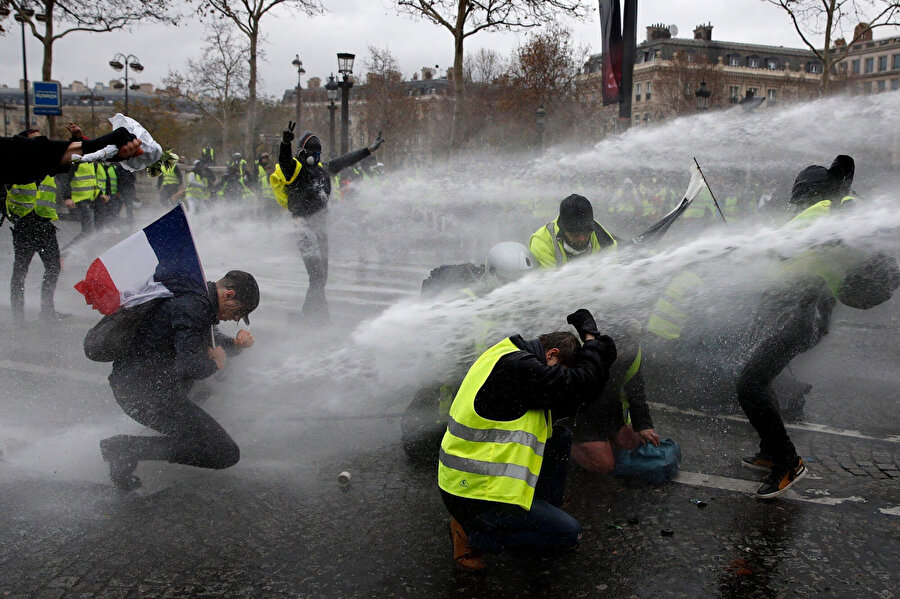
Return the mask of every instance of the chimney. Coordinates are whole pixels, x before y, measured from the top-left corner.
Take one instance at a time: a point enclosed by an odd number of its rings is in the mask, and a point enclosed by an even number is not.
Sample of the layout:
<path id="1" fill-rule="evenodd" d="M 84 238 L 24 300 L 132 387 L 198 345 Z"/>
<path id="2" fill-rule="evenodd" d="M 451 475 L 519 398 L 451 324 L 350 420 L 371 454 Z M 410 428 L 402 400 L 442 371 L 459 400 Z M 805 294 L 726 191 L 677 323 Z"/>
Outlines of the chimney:
<path id="1" fill-rule="evenodd" d="M 713 26 L 710 24 L 702 24 L 695 27 L 694 32 L 694 40 L 712 41 L 712 32 Z"/>
<path id="2" fill-rule="evenodd" d="M 659 39 L 671 39 L 671 34 L 667 26 L 663 24 L 654 24 L 646 27 L 646 39 L 648 43 Z"/>
<path id="3" fill-rule="evenodd" d="M 864 23 L 860 22 L 854 29 L 854 40 L 859 41 L 871 41 L 873 37 L 872 31 L 868 23 Z"/>
<path id="4" fill-rule="evenodd" d="M 433 70 L 427 67 L 422 67 L 421 71 L 422 75 L 422 77 L 421 75 L 422 80 L 431 80 L 433 77 Z"/>

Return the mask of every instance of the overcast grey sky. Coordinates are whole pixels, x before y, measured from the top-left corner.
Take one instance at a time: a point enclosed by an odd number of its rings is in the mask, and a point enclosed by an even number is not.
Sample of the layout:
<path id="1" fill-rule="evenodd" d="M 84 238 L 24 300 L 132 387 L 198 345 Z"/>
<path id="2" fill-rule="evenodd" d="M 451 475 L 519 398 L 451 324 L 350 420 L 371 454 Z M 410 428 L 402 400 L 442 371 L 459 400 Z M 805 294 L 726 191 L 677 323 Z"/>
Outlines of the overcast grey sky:
<path id="1" fill-rule="evenodd" d="M 291 62 L 298 52 L 307 72 L 304 77 L 325 76 L 336 70 L 336 53 L 343 51 L 356 53 L 358 67 L 353 70 L 360 74 L 368 46 L 389 47 L 407 78 L 421 67 L 439 65 L 442 71 L 452 64 L 452 37 L 446 30 L 429 22 L 398 14 L 391 0 L 323 0 L 327 13 L 313 18 L 293 14 L 285 9 L 277 10 L 263 18 L 262 25 L 266 38 L 263 48 L 266 57 L 260 62 L 261 93 L 281 97 L 283 90 L 296 85 L 297 73 Z M 180 26 L 136 25 L 130 32 L 96 33 L 72 33 L 54 45 L 53 77 L 66 85 L 73 80 L 107 81 L 115 75 L 107 63 L 116 52 L 135 54 L 146 67 L 138 81 L 158 84 L 169 70 L 184 69 L 187 58 L 200 55 L 205 30 L 204 25 L 194 16 L 187 16 Z M 760 0 L 640 0 L 637 35 L 643 40 L 645 26 L 655 23 L 675 24 L 680 29 L 678 37 L 691 37 L 693 28 L 702 22 L 712 22 L 714 39 L 797 47 L 803 47 L 787 16 L 779 8 Z M 10 17 L 5 24 L 10 31 L 0 39 L 0 83 L 15 87 L 22 76 L 20 28 Z M 506 56 L 525 39 L 527 33 L 481 32 L 465 40 L 467 53 L 487 46 Z M 588 47 L 592 53 L 599 52 L 600 38 L 596 7 L 592 6 L 592 13 L 586 21 L 567 23 L 578 43 Z M 38 41 L 28 34 L 27 41 L 29 80 L 39 79 L 42 51 Z M 875 35 L 882 37 L 897 33 L 881 30 Z"/>

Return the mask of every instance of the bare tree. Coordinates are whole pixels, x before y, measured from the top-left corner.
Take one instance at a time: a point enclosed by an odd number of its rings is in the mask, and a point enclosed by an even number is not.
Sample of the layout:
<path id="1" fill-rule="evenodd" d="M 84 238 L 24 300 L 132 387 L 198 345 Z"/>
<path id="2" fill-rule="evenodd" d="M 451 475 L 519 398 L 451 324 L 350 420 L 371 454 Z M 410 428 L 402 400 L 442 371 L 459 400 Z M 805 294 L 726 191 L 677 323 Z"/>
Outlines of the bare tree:
<path id="1" fill-rule="evenodd" d="M 464 69 L 465 81 L 478 84 L 489 84 L 493 82 L 502 75 L 506 67 L 504 59 L 496 51 L 488 49 L 481 48 L 474 54 L 468 54 L 464 62 Z"/>
<path id="2" fill-rule="evenodd" d="M 108 32 L 125 28 L 137 22 L 152 21 L 177 23 L 177 18 L 170 15 L 171 5 L 170 0 L 117 0 L 112 7 L 108 1 L 100 0 L 38 0 L 32 3 L 25 0 L 9 0 L 9 4 L 18 15 L 24 19 L 33 36 L 39 40 L 43 47 L 42 79 L 46 81 L 52 80 L 53 45 L 58 40 L 72 33 L 79 32 Z M 51 135 L 55 126 L 55 117 L 49 117 Z"/>
<path id="3" fill-rule="evenodd" d="M 247 136 L 248 140 L 256 140 L 256 125 L 258 70 L 259 47 L 261 31 L 260 26 L 262 18 L 275 8 L 280 7 L 310 16 L 320 14 L 324 10 L 319 0 L 195 0 L 200 15 L 216 18 L 224 17 L 232 21 L 243 35 L 247 36 L 249 44 L 248 66 L 249 64 Z"/>
<path id="4" fill-rule="evenodd" d="M 835 55 L 833 45 L 839 36 L 846 37 L 844 32 L 855 28 L 854 33 L 845 46 L 851 46 L 876 28 L 900 25 L 900 1 L 894 0 L 763 0 L 782 8 L 790 17 L 796 31 L 806 46 L 819 58 L 823 66 L 822 87 L 827 90 L 830 86 L 834 68 L 847 54 Z M 819 36 L 824 36 L 824 45 L 819 46 L 813 38 Z M 856 28 L 857 23 L 866 25 Z"/>
<path id="5" fill-rule="evenodd" d="M 418 126 L 418 116 L 415 107 L 415 100 L 408 95 L 398 63 L 388 48 L 380 48 L 369 46 L 369 55 L 363 64 L 366 70 L 365 102 L 362 108 L 361 122 L 369 138 L 374 138 L 378 131 L 382 131 L 392 142 L 383 150 L 386 158 L 397 153 L 409 139 Z"/>
<path id="6" fill-rule="evenodd" d="M 222 130 L 222 156 L 228 156 L 228 142 L 233 115 L 246 96 L 249 66 L 246 60 L 249 45 L 240 43 L 231 25 L 224 21 L 218 20 L 210 23 L 210 33 L 206 38 L 202 56 L 199 60 L 189 59 L 187 73 L 171 71 L 163 80 L 165 95 L 183 100 L 220 126 Z"/>
<path id="7" fill-rule="evenodd" d="M 725 92 L 724 73 L 716 62 L 702 56 L 693 61 L 683 52 L 677 52 L 672 58 L 668 67 L 660 70 L 657 78 L 653 80 L 653 93 L 657 98 L 660 112 L 653 115 L 654 120 L 671 117 L 692 114 L 697 111 L 697 98 L 695 92 L 699 83 L 704 82 L 711 93 L 712 103 L 723 104 L 730 101 Z"/>
<path id="8" fill-rule="evenodd" d="M 483 30 L 511 30 L 535 27 L 553 20 L 558 15 L 582 18 L 587 12 L 586 4 L 581 0 L 396 0 L 398 8 L 406 13 L 425 18 L 447 29 L 454 37 L 454 53 L 453 80 L 456 93 L 450 139 L 451 147 L 458 148 L 463 141 L 459 139 L 460 121 L 465 100 L 465 84 L 463 67 L 464 43 L 467 38 Z"/>

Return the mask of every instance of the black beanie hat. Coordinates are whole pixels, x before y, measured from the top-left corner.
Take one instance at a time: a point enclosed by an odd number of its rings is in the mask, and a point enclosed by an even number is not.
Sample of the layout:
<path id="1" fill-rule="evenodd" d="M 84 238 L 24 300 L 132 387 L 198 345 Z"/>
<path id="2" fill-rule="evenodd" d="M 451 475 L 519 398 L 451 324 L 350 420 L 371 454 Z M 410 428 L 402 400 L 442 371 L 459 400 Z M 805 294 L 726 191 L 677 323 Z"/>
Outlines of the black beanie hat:
<path id="1" fill-rule="evenodd" d="M 572 233 L 582 233 L 592 231 L 594 227 L 593 213 L 592 206 L 589 200 L 582 195 L 573 194 L 563 199 L 560 205 L 558 223 L 561 230 Z"/>
<path id="2" fill-rule="evenodd" d="M 321 143 L 318 137 L 311 131 L 304 131 L 302 135 L 300 136 L 298 146 L 298 153 L 305 151 L 308 154 L 313 154 L 322 151 Z"/>

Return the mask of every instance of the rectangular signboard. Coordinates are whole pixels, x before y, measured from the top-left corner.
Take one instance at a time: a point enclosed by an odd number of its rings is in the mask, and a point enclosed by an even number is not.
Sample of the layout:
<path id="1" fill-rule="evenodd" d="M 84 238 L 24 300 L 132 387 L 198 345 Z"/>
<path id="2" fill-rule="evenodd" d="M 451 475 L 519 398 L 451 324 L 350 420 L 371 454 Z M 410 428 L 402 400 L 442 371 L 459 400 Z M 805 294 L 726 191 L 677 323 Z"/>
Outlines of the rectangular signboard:
<path id="1" fill-rule="evenodd" d="M 61 87 L 59 82 L 35 81 L 33 85 L 34 108 L 33 112 L 37 115 L 50 115 L 57 116 L 61 115 Z"/>

